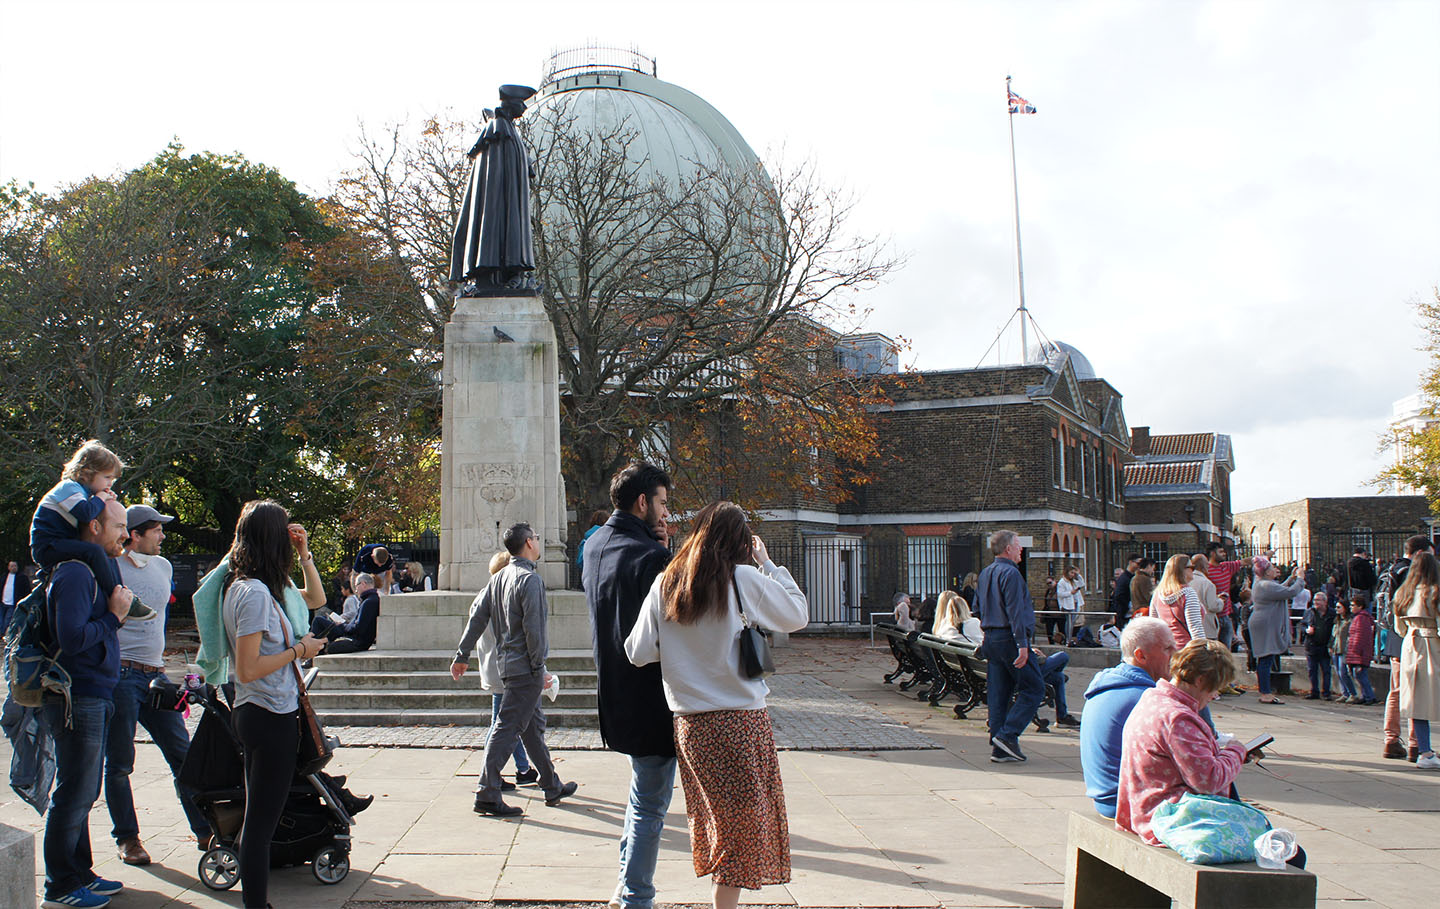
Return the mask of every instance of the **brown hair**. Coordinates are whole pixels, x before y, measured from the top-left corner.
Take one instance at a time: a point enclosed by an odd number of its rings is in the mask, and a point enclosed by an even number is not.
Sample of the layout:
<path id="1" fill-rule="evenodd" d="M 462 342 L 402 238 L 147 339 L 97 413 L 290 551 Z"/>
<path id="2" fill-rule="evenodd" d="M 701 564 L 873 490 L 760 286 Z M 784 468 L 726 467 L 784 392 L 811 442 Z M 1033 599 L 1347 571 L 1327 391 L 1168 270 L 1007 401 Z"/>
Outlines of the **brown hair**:
<path id="1" fill-rule="evenodd" d="M 1177 554 L 1170 557 L 1167 561 L 1159 588 L 1161 595 L 1168 597 L 1180 592 L 1186 585 L 1184 578 L 1184 569 L 1192 567 L 1190 556 L 1183 554 Z"/>
<path id="2" fill-rule="evenodd" d="M 736 566 L 752 560 L 752 537 L 743 511 L 732 502 L 721 501 L 705 506 L 694 518 L 693 531 L 662 575 L 661 584 L 665 619 L 686 625 L 694 624 L 707 616 L 723 614 L 729 607 L 728 591 Z"/>
<path id="3" fill-rule="evenodd" d="M 1171 658 L 1170 669 L 1173 681 L 1189 683 L 1208 690 L 1217 691 L 1229 685 L 1235 679 L 1235 667 L 1229 649 L 1217 640 L 1194 639 Z"/>
<path id="4" fill-rule="evenodd" d="M 237 522 L 234 540 L 228 556 L 231 571 L 230 580 L 245 578 L 262 581 L 277 600 L 282 600 L 284 591 L 289 582 L 293 566 L 294 550 L 288 530 L 289 518 L 284 507 L 272 500 L 253 500 L 246 503 Z"/>
<path id="5" fill-rule="evenodd" d="M 1412 606 L 1417 605 L 1417 589 L 1421 587 L 1426 588 L 1426 593 L 1418 602 L 1421 609 L 1414 614 L 1424 616 L 1434 616 L 1437 612 L 1436 598 L 1440 593 L 1440 563 L 1434 554 L 1428 551 L 1420 551 L 1415 554 L 1407 571 L 1406 578 L 1394 599 L 1394 612 L 1399 615 L 1410 615 Z"/>
<path id="6" fill-rule="evenodd" d="M 97 474 L 105 472 L 112 472 L 118 475 L 125 465 L 122 460 L 103 444 L 97 440 L 91 439 L 82 444 L 74 453 L 62 469 L 62 478 L 86 483 Z"/>

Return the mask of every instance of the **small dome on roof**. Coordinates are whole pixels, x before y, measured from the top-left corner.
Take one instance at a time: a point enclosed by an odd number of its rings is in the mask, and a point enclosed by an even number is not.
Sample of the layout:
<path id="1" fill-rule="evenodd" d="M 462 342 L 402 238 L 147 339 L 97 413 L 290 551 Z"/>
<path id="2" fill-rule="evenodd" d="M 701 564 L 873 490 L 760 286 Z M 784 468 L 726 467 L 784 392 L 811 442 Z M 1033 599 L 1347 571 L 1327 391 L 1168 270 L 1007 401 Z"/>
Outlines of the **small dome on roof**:
<path id="1" fill-rule="evenodd" d="M 1069 355 L 1070 360 L 1077 379 L 1081 381 L 1093 380 L 1098 378 L 1095 370 L 1089 359 L 1077 348 L 1062 341 L 1054 341 L 1054 346 Z"/>

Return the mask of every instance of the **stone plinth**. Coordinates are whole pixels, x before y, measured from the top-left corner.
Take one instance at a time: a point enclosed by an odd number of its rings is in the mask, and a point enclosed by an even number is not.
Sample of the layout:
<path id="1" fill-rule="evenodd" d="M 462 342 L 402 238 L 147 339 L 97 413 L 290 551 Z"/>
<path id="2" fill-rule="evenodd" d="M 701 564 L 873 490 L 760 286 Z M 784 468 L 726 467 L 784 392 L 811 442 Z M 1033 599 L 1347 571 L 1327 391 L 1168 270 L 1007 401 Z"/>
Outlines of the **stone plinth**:
<path id="1" fill-rule="evenodd" d="M 502 547 L 501 533 L 515 522 L 527 521 L 542 538 L 545 554 L 541 569 L 548 589 L 565 586 L 565 498 L 561 467 L 558 352 L 553 327 L 538 296 L 460 297 L 445 331 L 442 440 L 441 543 L 438 587 L 451 591 L 477 591 L 489 580 L 488 559 Z"/>
<path id="2" fill-rule="evenodd" d="M 464 630 L 474 593 L 442 590 L 382 596 L 376 647 L 377 651 L 403 651 L 454 650 Z M 587 605 L 583 592 L 551 589 L 546 592 L 549 615 L 547 630 L 550 650 L 592 650 L 592 637 Z"/>
<path id="3" fill-rule="evenodd" d="M 35 837 L 33 833 L 0 823 L 0 905 L 12 909 L 33 909 L 37 905 L 35 871 Z"/>

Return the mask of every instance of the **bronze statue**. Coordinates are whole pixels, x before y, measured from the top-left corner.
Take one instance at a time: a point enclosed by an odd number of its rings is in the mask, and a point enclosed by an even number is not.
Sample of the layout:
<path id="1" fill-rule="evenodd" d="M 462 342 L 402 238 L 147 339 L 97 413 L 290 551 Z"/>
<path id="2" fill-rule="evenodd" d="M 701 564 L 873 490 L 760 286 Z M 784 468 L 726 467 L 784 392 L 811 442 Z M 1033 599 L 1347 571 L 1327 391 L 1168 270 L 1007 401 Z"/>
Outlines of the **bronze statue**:
<path id="1" fill-rule="evenodd" d="M 524 102 L 535 94 L 535 88 L 518 85 L 500 85 L 501 104 L 493 111 L 485 110 L 486 123 L 468 156 L 473 161 L 470 179 L 455 228 L 452 246 L 450 280 L 462 285 L 457 296 L 479 296 L 532 293 L 536 291 L 528 273 L 535 269 L 530 211 L 530 182 L 533 172 L 528 150 L 514 123 L 527 110 Z"/>

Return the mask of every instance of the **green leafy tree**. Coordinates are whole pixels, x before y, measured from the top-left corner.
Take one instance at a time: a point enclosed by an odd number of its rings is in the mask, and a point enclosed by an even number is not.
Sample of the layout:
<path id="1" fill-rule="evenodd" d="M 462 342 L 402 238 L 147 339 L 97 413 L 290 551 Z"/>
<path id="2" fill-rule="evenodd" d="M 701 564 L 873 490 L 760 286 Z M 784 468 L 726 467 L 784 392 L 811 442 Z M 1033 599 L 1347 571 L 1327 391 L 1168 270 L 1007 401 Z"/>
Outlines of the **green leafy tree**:
<path id="1" fill-rule="evenodd" d="M 1433 290 L 1433 299 L 1422 299 L 1415 304 L 1424 339 L 1422 348 L 1430 357 L 1429 365 L 1421 377 L 1420 391 L 1424 407 L 1420 416 L 1425 424 L 1423 428 L 1393 427 L 1382 435 L 1380 451 L 1400 453 L 1394 465 L 1384 470 L 1371 483 L 1385 490 L 1401 486 L 1419 491 L 1427 497 L 1432 513 L 1440 514 L 1440 412 L 1436 411 L 1440 398 L 1440 287 Z"/>
<path id="2" fill-rule="evenodd" d="M 0 444 L 10 455 L 3 467 L 13 529 L 80 440 L 99 437 L 129 463 L 121 485 L 131 499 L 142 491 L 168 507 L 171 499 L 183 519 L 177 530 L 207 525 L 227 534 L 247 499 L 273 495 L 301 515 L 324 516 L 337 507 L 336 485 L 323 459 L 306 454 L 323 448 L 304 425 L 314 393 L 302 371 L 304 343 L 319 297 L 307 279 L 309 250 L 338 236 L 319 206 L 276 171 L 234 155 L 188 154 L 174 144 L 150 163 L 112 179 L 91 179 L 49 195 L 11 185 L 0 198 L 3 228 L 0 251 Z"/>

